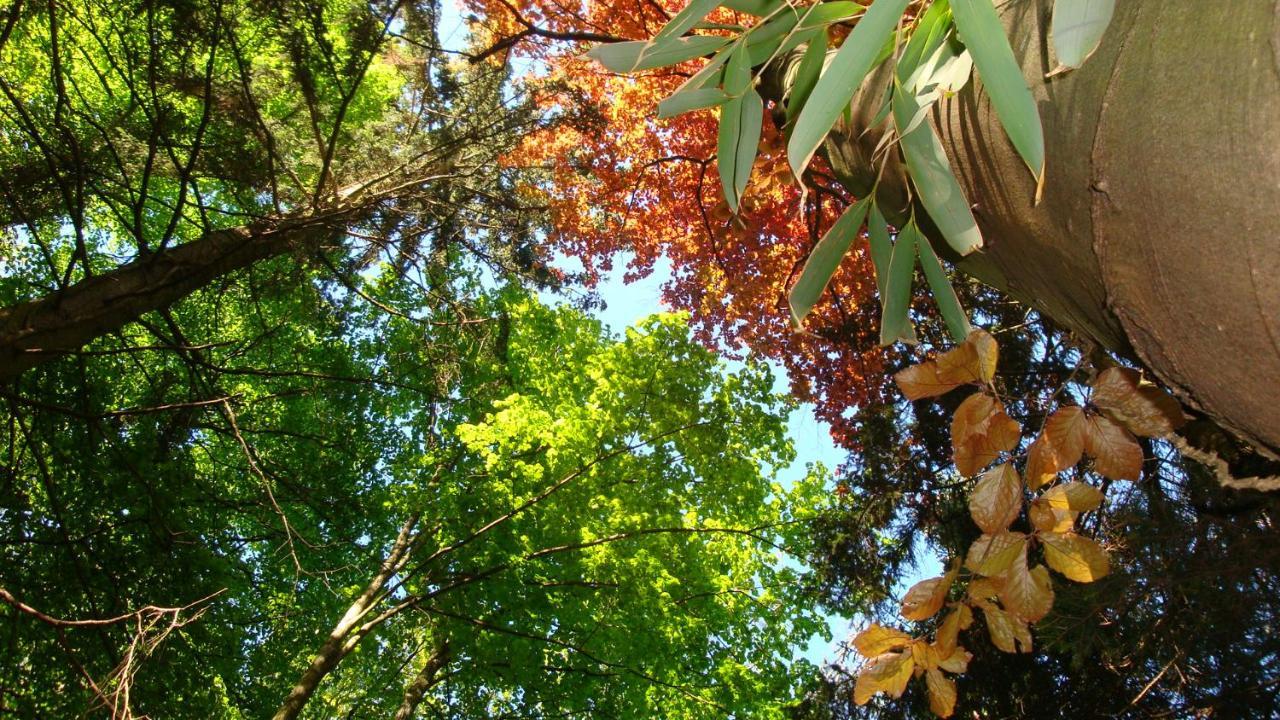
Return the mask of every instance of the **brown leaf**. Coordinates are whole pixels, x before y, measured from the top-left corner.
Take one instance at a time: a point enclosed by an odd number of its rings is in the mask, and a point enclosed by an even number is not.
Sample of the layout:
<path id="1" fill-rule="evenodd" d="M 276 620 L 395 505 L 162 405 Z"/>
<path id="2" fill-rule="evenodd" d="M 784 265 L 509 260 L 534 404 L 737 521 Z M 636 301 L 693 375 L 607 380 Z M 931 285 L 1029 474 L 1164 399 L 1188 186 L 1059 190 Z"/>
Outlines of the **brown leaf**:
<path id="1" fill-rule="evenodd" d="M 938 665 L 939 659 L 936 649 L 926 641 L 921 639 L 913 641 L 910 647 L 913 659 L 913 662 L 918 670 L 927 670 L 936 669 Z"/>
<path id="2" fill-rule="evenodd" d="M 998 350 L 995 340 L 982 329 L 974 329 L 963 343 L 952 350 L 937 357 L 938 375 L 940 379 L 958 384 L 977 382 L 988 383 L 994 378 Z"/>
<path id="3" fill-rule="evenodd" d="M 870 660 L 859 672 L 854 691 L 854 700 L 857 705 L 864 705 L 875 693 L 884 692 L 895 698 L 900 697 L 912 675 L 914 668 L 914 663 L 910 652 L 882 654 Z"/>
<path id="4" fill-rule="evenodd" d="M 966 556 L 965 566 L 974 572 L 987 577 L 1000 576 L 1008 569 L 1016 557 L 1025 550 L 1026 538 L 1023 534 L 1014 532 L 1003 532 L 991 535 L 985 534 L 973 542 Z"/>
<path id="5" fill-rule="evenodd" d="M 1079 513 L 1093 511 L 1099 507 L 1104 498 L 1101 491 L 1083 482 L 1072 481 L 1054 486 L 1044 493 L 1041 499 L 1052 508 Z"/>
<path id="6" fill-rule="evenodd" d="M 854 636 L 853 643 L 856 650 L 863 656 L 869 658 L 878 656 L 886 652 L 907 646 L 911 641 L 911 637 L 899 630 L 884 627 L 874 623 Z"/>
<path id="7" fill-rule="evenodd" d="M 978 328 L 971 331 L 966 340 L 966 344 L 971 344 L 975 349 L 978 358 L 979 378 L 984 382 L 988 383 L 992 381 L 995 375 L 998 358 L 998 345 L 995 339 L 984 330 Z"/>
<path id="8" fill-rule="evenodd" d="M 1006 573 L 1000 596 L 1001 603 L 1008 611 L 1028 622 L 1035 622 L 1047 615 L 1053 606 L 1054 596 L 1051 580 L 1047 569 L 1041 565 L 1028 569 L 1025 551 L 1015 559 Z"/>
<path id="9" fill-rule="evenodd" d="M 1094 468 L 1098 473 L 1113 479 L 1139 480 L 1141 474 L 1143 453 L 1135 438 L 1119 424 L 1105 417 L 1095 416 L 1087 419 L 1085 438 L 1085 447 L 1089 455 L 1094 458 Z"/>
<path id="10" fill-rule="evenodd" d="M 949 572 L 948 574 L 919 582 L 912 586 L 905 595 L 901 605 L 900 614 L 907 620 L 919 621 L 927 619 L 937 613 L 944 603 L 955 575 Z"/>
<path id="11" fill-rule="evenodd" d="M 939 661 L 939 668 L 954 674 L 962 674 L 967 671 L 967 666 L 972 657 L 971 653 L 967 652 L 962 646 L 957 646 L 951 655 Z"/>
<path id="12" fill-rule="evenodd" d="M 1069 532 L 1067 533 L 1042 533 L 1040 536 L 1045 548 L 1045 559 L 1049 566 L 1069 579 L 1084 583 L 1093 582 L 1109 573 L 1109 555 L 1094 540 Z"/>
<path id="13" fill-rule="evenodd" d="M 1000 591 L 1001 583 L 1000 578 L 977 578 L 970 582 L 968 588 L 968 594 L 973 601 L 980 606 L 993 598 L 998 597 Z"/>
<path id="14" fill-rule="evenodd" d="M 915 400 L 942 395 L 963 383 L 945 381 L 939 377 L 937 364 L 933 361 L 928 361 L 907 368 L 895 374 L 894 378 L 899 387 L 908 400 Z"/>
<path id="15" fill-rule="evenodd" d="M 1046 470 L 1057 472 L 1073 467 L 1080 461 L 1084 448 L 1086 425 L 1086 418 L 1082 409 L 1077 406 L 1064 406 L 1055 411 L 1046 421 L 1044 432 L 1040 440 L 1043 444 L 1042 451 Z"/>
<path id="16" fill-rule="evenodd" d="M 1056 476 L 1058 471 L 1053 467 L 1053 459 L 1050 453 L 1046 451 L 1047 444 L 1042 438 L 1038 438 L 1029 445 L 1028 457 L 1024 473 L 1027 485 L 1031 490 L 1035 490 L 1052 480 Z"/>
<path id="17" fill-rule="evenodd" d="M 976 393 L 965 400 L 957 409 L 951 425 L 953 450 L 958 471 L 965 476 L 972 476 L 999 457 L 999 453 L 1013 450 L 1020 438 L 1021 427 L 1005 413 L 1002 405 L 993 397 L 984 393 Z"/>
<path id="18" fill-rule="evenodd" d="M 1023 499 L 1022 482 L 1012 464 L 1004 463 L 983 473 L 969 497 L 969 510 L 974 521 L 986 534 L 994 534 L 1005 530 L 1020 513 Z"/>
<path id="19" fill-rule="evenodd" d="M 950 717 L 953 713 L 957 697 L 956 684 L 937 669 L 930 669 L 926 674 L 926 683 L 928 691 L 930 708 L 933 713 L 939 717 L 944 718 Z"/>
<path id="20" fill-rule="evenodd" d="M 940 657 L 949 656 L 956 646 L 960 630 L 967 626 L 965 623 L 967 615 L 968 623 L 972 623 L 972 613 L 968 606 L 960 604 L 954 607 L 946 616 L 940 625 L 934 642 L 934 646 Z"/>
<path id="21" fill-rule="evenodd" d="M 1114 367 L 1103 370 L 1092 383 L 1093 390 L 1091 401 L 1135 434 L 1148 437 L 1162 437 L 1171 433 L 1187 421 L 1179 403 L 1172 397 L 1152 384 L 1143 382 L 1139 373 L 1129 368 Z"/>
<path id="22" fill-rule="evenodd" d="M 998 608 L 992 606 L 983 608 L 984 616 L 992 642 L 1000 650 L 1007 653 L 1030 652 L 1032 648 L 1030 635 L 1025 622 L 1013 615 Z"/>
<path id="23" fill-rule="evenodd" d="M 1077 513 L 1054 507 L 1043 498 L 1037 498 L 1031 503 L 1028 514 L 1032 527 L 1038 532 L 1066 532 L 1073 528 Z"/>

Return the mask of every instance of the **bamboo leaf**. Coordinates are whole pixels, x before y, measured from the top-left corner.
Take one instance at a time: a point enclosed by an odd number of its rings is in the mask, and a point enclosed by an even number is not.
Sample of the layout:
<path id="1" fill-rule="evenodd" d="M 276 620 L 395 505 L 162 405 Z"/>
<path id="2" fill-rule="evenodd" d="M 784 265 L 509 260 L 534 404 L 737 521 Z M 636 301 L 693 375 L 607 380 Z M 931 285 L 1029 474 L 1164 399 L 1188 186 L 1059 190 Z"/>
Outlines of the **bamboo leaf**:
<path id="1" fill-rule="evenodd" d="M 965 312 L 928 239 L 922 235 L 918 247 L 922 269 L 930 287 L 931 292 L 952 337 L 956 342 L 961 343 L 965 341 L 972 329 Z"/>
<path id="2" fill-rule="evenodd" d="M 889 235 L 887 221 L 873 200 L 868 220 L 868 230 L 870 253 L 876 276 L 878 294 L 883 298 L 885 291 L 885 285 L 893 250 Z"/>
<path id="3" fill-rule="evenodd" d="M 747 64 L 745 46 L 739 45 L 726 70 L 725 90 L 732 97 L 722 105 L 718 136 L 717 159 L 723 193 L 730 208 L 736 213 L 742 194 L 747 186 L 754 162 L 761 134 L 763 118 L 763 100 L 751 86 L 750 68 Z"/>
<path id="4" fill-rule="evenodd" d="M 659 45 L 650 42 L 637 41 L 603 44 L 593 47 L 586 55 L 599 62 L 612 72 L 627 73 L 675 64 L 714 53 L 728 42 L 728 38 L 712 36 L 690 36 L 671 39 Z"/>
<path id="5" fill-rule="evenodd" d="M 1057 74 L 1066 70 L 1080 67 L 1096 49 L 1113 15 L 1115 0 L 1055 0 L 1052 21 L 1052 44 L 1060 66 L 1050 74 Z"/>
<path id="6" fill-rule="evenodd" d="M 784 3 L 780 0 L 726 0 L 721 3 L 727 9 L 762 17 L 769 15 Z"/>
<path id="7" fill-rule="evenodd" d="M 659 103 L 658 108 L 658 118 L 670 118 L 690 111 L 718 106 L 728 100 L 728 96 L 719 88 L 699 88 L 673 94 Z"/>
<path id="8" fill-rule="evenodd" d="M 824 64 L 827 50 L 827 39 L 825 33 L 821 33 L 808 45 L 799 65 L 788 95 L 786 105 L 786 118 L 789 124 L 802 109 L 818 80 Z"/>
<path id="9" fill-rule="evenodd" d="M 910 343 L 915 343 L 915 336 L 908 314 L 916 256 L 916 244 L 920 233 L 912 221 L 899 234 L 893 249 L 882 299 L 881 333 L 880 344 L 885 347 L 900 340 Z"/>
<path id="10" fill-rule="evenodd" d="M 850 103 L 854 94 L 872 68 L 886 41 L 892 34 L 910 0 L 875 0 L 856 25 L 819 79 L 809 101 L 799 115 L 788 145 L 789 161 L 796 177 L 800 177 L 823 140 Z"/>
<path id="11" fill-rule="evenodd" d="M 961 255 L 965 255 L 982 246 L 983 240 L 967 201 L 953 173 L 935 132 L 929 123 L 921 123 L 909 132 L 901 134 L 900 142 L 911 179 L 919 192 L 922 203 L 950 246 Z M 907 127 L 920 108 L 914 96 L 900 86 L 895 89 L 892 100 L 895 123 L 899 129 Z"/>
<path id="12" fill-rule="evenodd" d="M 692 0 L 686 6 L 661 28 L 651 41 L 655 45 L 679 38 L 692 29 L 721 4 L 721 0 Z"/>
<path id="13" fill-rule="evenodd" d="M 1043 179 L 1045 156 L 1043 132 L 1037 107 L 1008 41 L 992 0 L 954 0 L 952 8 L 958 33 L 971 55 L 998 117 L 1012 143 L 1031 170 L 1038 184 Z"/>
<path id="14" fill-rule="evenodd" d="M 799 279 L 790 292 L 789 301 L 793 326 L 798 329 L 802 327 L 804 319 L 820 298 L 830 280 L 853 242 L 857 237 L 866 217 L 871 200 L 870 195 L 848 208 L 823 236 L 808 256 Z"/>

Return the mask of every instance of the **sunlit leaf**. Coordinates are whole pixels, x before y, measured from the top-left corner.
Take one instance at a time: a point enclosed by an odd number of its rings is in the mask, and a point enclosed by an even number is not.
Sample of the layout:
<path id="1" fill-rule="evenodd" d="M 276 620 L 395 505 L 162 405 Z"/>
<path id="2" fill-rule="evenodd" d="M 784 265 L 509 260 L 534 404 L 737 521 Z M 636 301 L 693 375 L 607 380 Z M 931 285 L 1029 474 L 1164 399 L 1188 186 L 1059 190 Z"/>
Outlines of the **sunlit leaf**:
<path id="1" fill-rule="evenodd" d="M 949 612 L 939 626 L 935 640 L 935 647 L 940 657 L 949 657 L 956 646 L 959 632 L 973 624 L 972 612 L 968 605 L 958 604 Z"/>
<path id="2" fill-rule="evenodd" d="M 1046 616 L 1052 608 L 1054 600 L 1052 583 L 1047 569 L 1043 566 L 1028 567 L 1026 553 L 1024 552 L 1015 558 L 1005 575 L 999 598 L 1004 608 L 1011 613 L 1028 622 L 1035 622 Z"/>
<path id="3" fill-rule="evenodd" d="M 717 146 L 717 161 L 723 192 L 730 209 L 736 212 L 751 175 L 762 129 L 763 115 L 763 100 L 751 86 L 751 75 L 744 47 L 739 46 L 728 62 L 725 74 L 725 90 L 732 98 L 722 105 Z"/>
<path id="4" fill-rule="evenodd" d="M 1058 472 L 1072 467 L 1079 462 L 1083 453 L 1087 419 L 1081 407 L 1075 406 L 1064 406 L 1055 411 L 1048 419 L 1045 424 L 1044 432 L 1039 441 L 1043 443 L 1042 450 L 1047 470 Z"/>
<path id="5" fill-rule="evenodd" d="M 963 342 L 973 330 L 954 290 L 929 242 L 928 238 L 921 234 L 918 241 L 918 249 L 921 267 L 929 285 L 935 302 L 953 339 L 957 342 Z"/>
<path id="6" fill-rule="evenodd" d="M 859 236 L 871 202 L 869 195 L 848 208 L 823 236 L 806 259 L 801 275 L 789 294 L 789 302 L 793 326 L 800 328 L 806 316 L 818 301 L 852 244 Z"/>
<path id="7" fill-rule="evenodd" d="M 1028 511 L 1030 523 L 1035 530 L 1041 532 L 1066 532 L 1072 529 L 1077 513 L 1054 506 L 1043 498 L 1037 498 L 1032 502 Z"/>
<path id="8" fill-rule="evenodd" d="M 1104 498 L 1102 492 L 1092 486 L 1082 482 L 1074 481 L 1056 485 L 1045 492 L 1041 499 L 1051 507 L 1076 513 L 1087 512 L 1097 509 L 1100 505 Z"/>
<path id="9" fill-rule="evenodd" d="M 939 717 L 946 718 L 953 714 L 957 697 L 957 692 L 955 682 L 948 678 L 940 671 L 936 669 L 926 671 L 926 683 L 928 691 L 930 710 Z"/>
<path id="10" fill-rule="evenodd" d="M 883 298 L 892 255 L 892 245 L 890 241 L 887 222 L 873 198 L 868 219 L 868 228 L 869 250 L 876 276 L 877 291 Z"/>
<path id="11" fill-rule="evenodd" d="M 915 666 L 910 652 L 884 653 L 872 659 L 864 665 L 857 677 L 854 692 L 855 704 L 864 705 L 875 694 L 883 692 L 894 698 L 900 697 L 912 675 Z"/>
<path id="12" fill-rule="evenodd" d="M 1043 177 L 1045 157 L 1043 133 L 1038 108 L 1007 39 L 1004 27 L 991 0 L 953 0 L 952 7 L 959 36 L 972 56 L 982 82 L 1000 121 L 1012 143 L 1031 170 L 1038 184 Z"/>
<path id="13" fill-rule="evenodd" d="M 1092 582 L 1108 574 L 1110 567 L 1109 555 L 1095 541 L 1073 533 L 1044 533 L 1040 534 L 1045 550 L 1045 559 L 1051 568 L 1070 579 L 1080 582 Z"/>
<path id="14" fill-rule="evenodd" d="M 1021 479 L 1011 463 L 1003 463 L 982 474 L 969 497 L 969 509 L 974 522 L 987 534 L 994 534 L 1005 530 L 1020 514 L 1023 498 Z"/>
<path id="15" fill-rule="evenodd" d="M 1030 652 L 1032 648 L 1031 637 L 1026 623 L 1019 618 L 1001 609 L 991 606 L 982 608 L 984 617 L 992 643 L 1000 650 L 1007 653 Z"/>
<path id="16" fill-rule="evenodd" d="M 972 658 L 972 654 L 968 652 L 961 646 L 957 645 L 954 651 L 947 657 L 940 660 L 939 664 L 939 668 L 954 674 L 962 674 L 967 671 L 968 663 Z"/>
<path id="17" fill-rule="evenodd" d="M 655 45 L 659 45 L 664 42 L 677 39 L 684 35 L 713 11 L 721 5 L 721 0 L 690 0 L 687 5 L 660 29 L 654 36 L 651 42 Z"/>
<path id="18" fill-rule="evenodd" d="M 895 374 L 894 379 L 905 396 L 910 400 L 914 400 L 941 395 L 957 387 L 959 383 L 947 382 L 940 379 L 937 364 L 933 361 L 927 361 L 909 367 Z"/>
<path id="19" fill-rule="evenodd" d="M 821 33 L 808 46 L 797 69 L 795 76 L 786 98 L 786 116 L 788 123 L 796 117 L 807 101 L 821 74 L 827 51 L 827 39 L 825 33 Z"/>
<path id="20" fill-rule="evenodd" d="M 820 145 L 850 103 L 855 93 L 881 53 L 881 49 L 896 27 L 910 0 L 875 0 L 850 33 L 821 76 L 808 101 L 798 117 L 788 145 L 787 153 L 795 176 L 800 177 Z"/>
<path id="21" fill-rule="evenodd" d="M 941 608 L 945 601 L 951 585 L 955 577 L 954 572 L 950 572 L 945 575 L 918 582 L 909 589 L 902 600 L 900 613 L 906 620 L 919 621 L 924 620 L 936 614 Z"/>
<path id="22" fill-rule="evenodd" d="M 658 108 L 658 118 L 669 118 L 691 111 L 715 107 L 725 102 L 730 98 L 719 88 L 703 88 L 688 90 L 668 97 L 660 102 Z"/>
<path id="23" fill-rule="evenodd" d="M 1025 551 L 1026 536 L 1016 532 L 1001 532 L 993 535 L 983 534 L 970 547 L 965 560 L 965 567 L 980 575 L 987 576 L 1002 576 L 1010 567 L 1016 558 Z"/>
<path id="24" fill-rule="evenodd" d="M 877 624 L 872 624 L 857 634 L 852 641 L 855 648 L 864 657 L 871 658 L 893 650 L 905 647 L 911 642 L 911 637 L 899 630 L 884 627 Z"/>
<path id="25" fill-rule="evenodd" d="M 1052 21 L 1052 43 L 1059 65 L 1052 74 L 1056 74 L 1070 68 L 1079 68 L 1097 48 L 1114 12 L 1115 0 L 1055 0 Z"/>

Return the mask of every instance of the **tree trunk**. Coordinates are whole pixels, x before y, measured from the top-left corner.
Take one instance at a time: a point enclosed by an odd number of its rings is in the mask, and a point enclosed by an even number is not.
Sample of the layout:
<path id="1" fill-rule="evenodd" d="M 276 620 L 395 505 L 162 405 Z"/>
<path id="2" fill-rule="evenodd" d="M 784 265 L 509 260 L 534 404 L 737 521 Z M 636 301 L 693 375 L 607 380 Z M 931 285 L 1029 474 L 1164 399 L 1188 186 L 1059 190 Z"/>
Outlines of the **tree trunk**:
<path id="1" fill-rule="evenodd" d="M 1043 201 L 1036 207 L 1032 177 L 1004 134 L 978 81 L 934 110 L 932 118 L 985 236 L 986 248 L 957 262 L 959 269 L 1019 299 L 1080 336 L 1140 362 L 1184 402 L 1273 458 L 1280 454 L 1280 1 L 1270 0 L 1120 2 L 1100 48 L 1081 69 L 1047 80 L 1043 76 L 1056 66 L 1048 47 L 1052 0 L 1021 0 L 1001 5 L 1014 49 L 1039 105 L 1046 135 L 1047 179 Z M 855 195 L 869 191 L 872 179 L 869 158 L 879 133 L 862 133 L 877 103 L 861 102 L 850 126 L 840 128 L 824 148 L 835 172 Z M 891 168 L 879 193 L 881 201 L 902 207 L 906 196 L 900 168 Z"/>
<path id="2" fill-rule="evenodd" d="M 402 702 L 394 716 L 394 720 L 410 720 L 427 692 L 437 684 L 440 678 L 439 673 L 450 660 L 450 647 L 448 641 L 444 640 L 433 651 L 424 666 L 405 689 Z"/>
<path id="3" fill-rule="evenodd" d="M 0 382 L 11 380 L 23 371 L 75 351 L 101 335 L 113 332 L 148 312 L 162 309 L 229 273 L 263 260 L 301 250 L 314 250 L 341 236 L 347 222 L 358 213 L 352 208 L 340 208 L 281 218 L 270 218 L 250 225 L 209 232 L 203 238 L 149 255 L 110 271 L 87 279 L 39 299 L 0 309 Z"/>

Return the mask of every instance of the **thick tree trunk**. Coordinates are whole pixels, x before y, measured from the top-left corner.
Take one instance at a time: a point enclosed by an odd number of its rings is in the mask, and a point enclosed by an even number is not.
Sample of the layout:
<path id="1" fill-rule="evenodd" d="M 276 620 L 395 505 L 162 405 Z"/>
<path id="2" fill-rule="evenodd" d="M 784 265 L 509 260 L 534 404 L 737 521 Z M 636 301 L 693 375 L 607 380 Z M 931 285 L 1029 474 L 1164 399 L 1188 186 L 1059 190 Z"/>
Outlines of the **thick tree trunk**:
<path id="1" fill-rule="evenodd" d="M 936 108 L 932 118 L 986 238 L 986 249 L 959 261 L 957 267 L 1029 304 L 1071 331 L 1142 363 L 1187 404 L 1273 457 L 1280 452 L 1280 2 L 1269 0 L 1120 2 L 1099 51 L 1080 69 L 1046 81 L 1055 64 L 1048 47 L 1052 0 L 1017 0 L 1000 6 L 1013 46 L 1040 107 L 1047 143 L 1047 180 L 1043 202 L 1036 207 L 1031 176 L 1005 136 L 978 82 Z M 868 158 L 880 137 L 863 131 L 876 104 L 863 102 L 852 122 L 826 144 L 826 153 L 841 180 L 856 194 L 872 187 Z M 906 194 L 900 174 L 880 186 L 881 200 L 901 203 Z"/>
<path id="2" fill-rule="evenodd" d="M 84 280 L 48 296 L 0 310 L 0 383 L 12 379 L 23 371 L 76 350 L 96 338 L 120 328 L 148 312 L 162 309 L 194 292 L 222 276 L 263 260 L 297 251 L 314 250 L 340 237 L 347 223 L 356 213 L 352 208 L 339 208 L 290 217 L 265 219 L 250 225 L 210 232 L 203 238 L 140 258 L 114 270 Z"/>

